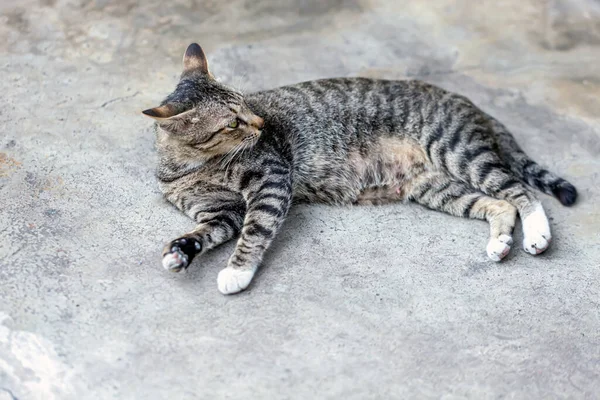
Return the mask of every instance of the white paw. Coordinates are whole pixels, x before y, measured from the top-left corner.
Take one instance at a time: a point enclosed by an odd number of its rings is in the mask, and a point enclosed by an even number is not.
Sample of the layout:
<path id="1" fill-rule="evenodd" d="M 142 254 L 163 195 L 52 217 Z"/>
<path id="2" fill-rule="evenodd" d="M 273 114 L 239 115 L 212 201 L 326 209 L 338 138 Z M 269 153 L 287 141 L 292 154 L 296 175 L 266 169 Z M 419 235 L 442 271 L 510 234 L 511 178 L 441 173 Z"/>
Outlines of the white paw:
<path id="1" fill-rule="evenodd" d="M 242 269 L 238 269 L 230 267 L 227 267 L 219 272 L 217 282 L 218 280 L 218 288 L 221 293 L 226 294 L 233 294 L 241 291 L 247 288 L 251 281 L 255 273 L 255 270 Z"/>
<path id="2" fill-rule="evenodd" d="M 523 219 L 523 228 L 524 234 L 523 247 L 525 251 L 533 255 L 540 254 L 548 248 L 551 240 L 551 235 L 549 223 L 541 204 L 537 204 L 535 211 Z"/>
<path id="3" fill-rule="evenodd" d="M 174 272 L 178 272 L 184 268 L 188 266 L 188 256 L 180 250 L 176 250 L 172 252 L 165 255 L 162 260 L 162 265 L 166 270 Z"/>
<path id="4" fill-rule="evenodd" d="M 497 262 L 502 260 L 509 252 L 511 248 L 510 245 L 514 242 L 511 236 L 505 234 L 501 234 L 498 238 L 491 238 L 486 248 L 488 257 L 492 260 Z"/>

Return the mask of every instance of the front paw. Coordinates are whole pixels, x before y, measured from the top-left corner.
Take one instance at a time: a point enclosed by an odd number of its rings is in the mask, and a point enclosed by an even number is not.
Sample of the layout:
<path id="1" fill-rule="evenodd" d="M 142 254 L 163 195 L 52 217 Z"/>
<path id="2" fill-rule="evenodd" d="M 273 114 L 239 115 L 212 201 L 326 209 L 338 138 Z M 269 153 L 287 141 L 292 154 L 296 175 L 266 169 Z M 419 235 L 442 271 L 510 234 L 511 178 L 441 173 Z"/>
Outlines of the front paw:
<path id="1" fill-rule="evenodd" d="M 178 272 L 187 268 L 195 255 L 201 251 L 201 244 L 196 240 L 192 238 L 180 238 L 173 241 L 166 246 L 163 252 L 162 264 L 165 269 L 172 272 Z"/>
<path id="2" fill-rule="evenodd" d="M 173 251 L 173 252 L 165 254 L 162 260 L 162 264 L 165 269 L 172 272 L 178 272 L 186 268 L 189 264 L 189 257 L 178 248 Z"/>
<path id="3" fill-rule="evenodd" d="M 230 267 L 226 267 L 218 273 L 218 289 L 223 294 L 232 294 L 240 292 L 248 287 L 255 273 L 255 269 L 242 269 Z"/>

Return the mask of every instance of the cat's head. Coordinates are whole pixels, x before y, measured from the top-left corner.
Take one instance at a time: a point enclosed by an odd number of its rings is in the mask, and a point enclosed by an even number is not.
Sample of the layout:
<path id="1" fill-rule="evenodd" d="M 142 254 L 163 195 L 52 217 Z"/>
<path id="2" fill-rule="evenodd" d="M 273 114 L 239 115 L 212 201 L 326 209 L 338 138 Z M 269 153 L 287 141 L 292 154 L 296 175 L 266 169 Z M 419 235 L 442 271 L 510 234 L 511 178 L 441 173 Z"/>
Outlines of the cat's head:
<path id="1" fill-rule="evenodd" d="M 187 158 L 205 159 L 225 154 L 239 147 L 254 144 L 260 135 L 265 121 L 252 112 L 247 106 L 241 93 L 215 80 L 209 71 L 206 57 L 199 44 L 193 43 L 187 49 L 183 58 L 183 72 L 176 88 L 158 107 L 145 110 L 144 114 L 156 120 L 165 140 L 172 145 L 179 146 Z"/>

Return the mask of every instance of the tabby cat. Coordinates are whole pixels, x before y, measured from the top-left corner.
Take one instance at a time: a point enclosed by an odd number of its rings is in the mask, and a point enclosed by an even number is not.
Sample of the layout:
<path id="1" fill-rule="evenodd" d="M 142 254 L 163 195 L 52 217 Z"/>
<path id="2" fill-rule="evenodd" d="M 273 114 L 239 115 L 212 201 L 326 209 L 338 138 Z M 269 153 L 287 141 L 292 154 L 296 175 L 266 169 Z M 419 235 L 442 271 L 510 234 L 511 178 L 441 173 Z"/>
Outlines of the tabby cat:
<path id="1" fill-rule="evenodd" d="M 539 166 L 524 153 L 503 125 L 479 109 L 466 98 L 420 81 L 392 81 L 357 78 L 317 80 L 246 95 L 217 81 L 209 71 L 206 57 L 200 46 L 194 43 L 189 46 L 183 57 L 183 72 L 176 88 L 158 107 L 142 111 L 157 121 L 158 181 L 167 199 L 197 223 L 196 228 L 169 243 L 163 251 L 162 265 L 168 270 L 177 272 L 187 268 L 194 257 L 239 235 L 234 253 L 218 276 L 218 289 L 225 294 L 236 293 L 248 287 L 265 253 L 281 226 L 294 200 L 338 205 L 379 203 L 411 200 L 432 209 L 463 217 L 486 219 L 490 225 L 490 238 L 486 248 L 489 258 L 498 262 L 509 253 L 517 212 L 522 220 L 525 252 L 535 255 L 547 249 L 551 239 L 549 223 L 541 204 L 527 184 L 556 197 L 563 205 L 570 206 L 575 202 L 578 193 L 573 185 Z"/>

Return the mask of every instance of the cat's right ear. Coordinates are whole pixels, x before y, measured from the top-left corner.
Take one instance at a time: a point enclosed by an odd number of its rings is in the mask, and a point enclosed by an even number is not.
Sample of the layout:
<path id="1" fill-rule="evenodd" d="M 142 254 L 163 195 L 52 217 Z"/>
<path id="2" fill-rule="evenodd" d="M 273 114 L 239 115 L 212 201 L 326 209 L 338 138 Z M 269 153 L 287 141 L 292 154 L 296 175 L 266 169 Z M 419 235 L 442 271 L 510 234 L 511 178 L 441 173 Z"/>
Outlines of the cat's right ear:
<path id="1" fill-rule="evenodd" d="M 208 75 L 210 75 L 207 58 L 202 49 L 197 43 L 191 43 L 188 47 L 183 57 L 183 74 L 188 73 L 194 71 L 198 71 Z"/>

